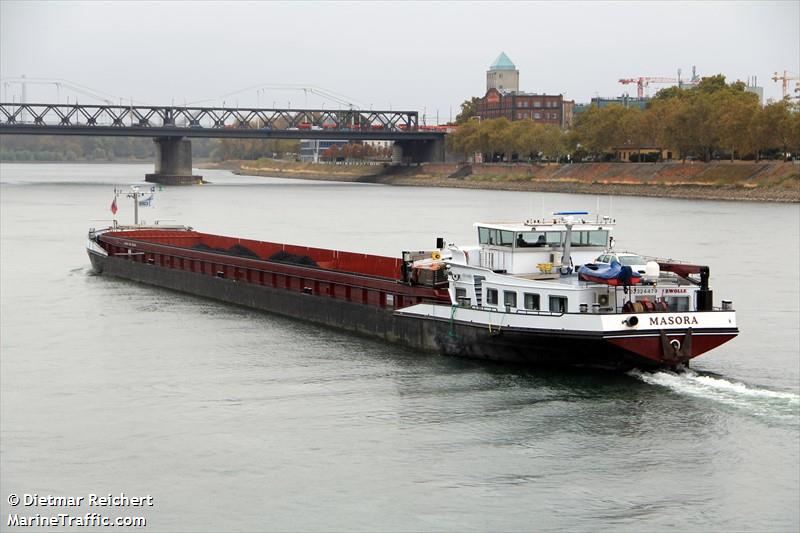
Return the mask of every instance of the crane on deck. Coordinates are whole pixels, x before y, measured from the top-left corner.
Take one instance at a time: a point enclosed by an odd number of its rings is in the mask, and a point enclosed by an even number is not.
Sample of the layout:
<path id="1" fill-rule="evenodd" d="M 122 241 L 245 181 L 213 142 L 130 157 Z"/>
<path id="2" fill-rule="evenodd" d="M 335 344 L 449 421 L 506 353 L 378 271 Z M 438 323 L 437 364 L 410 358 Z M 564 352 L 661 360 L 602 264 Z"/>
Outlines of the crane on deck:
<path id="1" fill-rule="evenodd" d="M 638 98 L 643 98 L 645 93 L 645 88 L 649 86 L 652 83 L 678 83 L 678 79 L 665 77 L 652 77 L 643 76 L 635 78 L 624 78 L 619 80 L 619 83 L 626 84 L 637 83 L 637 94 Z"/>

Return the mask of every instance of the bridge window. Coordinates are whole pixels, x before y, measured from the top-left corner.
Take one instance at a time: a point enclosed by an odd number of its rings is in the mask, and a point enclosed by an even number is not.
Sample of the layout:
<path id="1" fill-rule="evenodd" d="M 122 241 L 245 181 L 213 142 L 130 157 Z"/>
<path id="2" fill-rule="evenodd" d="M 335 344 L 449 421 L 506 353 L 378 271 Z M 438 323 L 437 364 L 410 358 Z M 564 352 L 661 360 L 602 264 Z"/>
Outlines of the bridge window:
<path id="1" fill-rule="evenodd" d="M 544 232 L 534 231 L 530 232 L 517 233 L 516 246 L 520 248 L 529 247 L 542 247 L 546 245 L 546 238 Z"/>
<path id="2" fill-rule="evenodd" d="M 562 231 L 547 231 L 546 234 L 546 241 L 548 246 L 555 247 L 561 246 L 563 240 Z"/>
<path id="3" fill-rule="evenodd" d="M 514 235 L 512 231 L 501 230 L 499 233 L 499 240 L 497 244 L 501 246 L 512 246 L 513 242 L 513 235 Z"/>
<path id="4" fill-rule="evenodd" d="M 549 311 L 556 313 L 567 313 L 567 298 L 560 296 L 549 296 Z"/>
<path id="5" fill-rule="evenodd" d="M 486 305 L 498 305 L 498 290 L 490 288 L 486 292 Z"/>
<path id="6" fill-rule="evenodd" d="M 571 244 L 576 247 L 587 246 L 605 246 L 607 242 L 608 231 L 602 230 L 594 230 L 590 231 L 573 231 L 571 235 Z"/>
<path id="7" fill-rule="evenodd" d="M 540 310 L 540 295 L 535 293 L 524 293 L 524 308 L 527 310 L 533 310 L 537 311 Z"/>
<path id="8" fill-rule="evenodd" d="M 512 246 L 514 234 L 514 232 L 510 231 L 479 227 L 479 243 L 497 246 Z"/>
<path id="9" fill-rule="evenodd" d="M 517 293 L 514 291 L 504 291 L 504 305 L 507 307 L 517 307 Z"/>

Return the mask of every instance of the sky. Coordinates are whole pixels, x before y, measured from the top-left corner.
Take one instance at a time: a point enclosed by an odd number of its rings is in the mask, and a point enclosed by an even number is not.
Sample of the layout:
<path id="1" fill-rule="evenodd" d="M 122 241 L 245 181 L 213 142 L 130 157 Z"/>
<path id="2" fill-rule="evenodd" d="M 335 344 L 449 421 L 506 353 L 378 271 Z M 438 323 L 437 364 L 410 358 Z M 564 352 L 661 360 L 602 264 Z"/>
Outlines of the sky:
<path id="1" fill-rule="evenodd" d="M 635 85 L 620 86 L 618 79 L 642 76 L 676 77 L 679 67 L 687 79 L 694 65 L 701 76 L 723 73 L 730 81 L 756 76 L 766 98 L 781 98 L 780 84 L 769 79 L 776 70 L 800 74 L 800 1 L 602 2 L 201 2 L 89 2 L 0 0 L 0 100 L 20 101 L 21 85 L 12 81 L 23 75 L 41 83 L 27 83 L 27 102 L 98 102 L 87 93 L 102 92 L 108 100 L 159 105 L 181 104 L 280 107 L 342 107 L 335 101 L 301 89 L 313 87 L 344 96 L 342 100 L 373 109 L 415 110 L 425 114 L 428 122 L 445 122 L 457 114 L 461 101 L 486 92 L 486 69 L 504 51 L 520 70 L 520 91 L 559 94 L 582 103 L 598 96 L 636 95 Z M 92 89 L 77 92 L 68 85 Z"/>

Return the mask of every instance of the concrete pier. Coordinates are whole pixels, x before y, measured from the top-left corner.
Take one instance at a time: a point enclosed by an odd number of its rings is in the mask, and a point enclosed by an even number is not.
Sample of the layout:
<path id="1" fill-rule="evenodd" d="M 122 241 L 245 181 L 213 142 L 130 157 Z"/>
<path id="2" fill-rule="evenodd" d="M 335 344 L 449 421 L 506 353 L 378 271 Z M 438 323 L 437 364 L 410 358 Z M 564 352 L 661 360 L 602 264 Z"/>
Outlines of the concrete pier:
<path id="1" fill-rule="evenodd" d="M 144 179 L 148 182 L 170 185 L 189 185 L 202 183 L 202 176 L 192 174 L 192 162 L 191 141 L 182 137 L 161 137 L 153 139 L 156 145 L 155 173 L 147 173 Z"/>
<path id="2" fill-rule="evenodd" d="M 441 163 L 445 161 L 445 145 L 443 139 L 436 139 L 432 140 L 411 140 L 395 141 L 393 147 L 392 160 L 392 164 L 415 164 L 429 162 Z"/>

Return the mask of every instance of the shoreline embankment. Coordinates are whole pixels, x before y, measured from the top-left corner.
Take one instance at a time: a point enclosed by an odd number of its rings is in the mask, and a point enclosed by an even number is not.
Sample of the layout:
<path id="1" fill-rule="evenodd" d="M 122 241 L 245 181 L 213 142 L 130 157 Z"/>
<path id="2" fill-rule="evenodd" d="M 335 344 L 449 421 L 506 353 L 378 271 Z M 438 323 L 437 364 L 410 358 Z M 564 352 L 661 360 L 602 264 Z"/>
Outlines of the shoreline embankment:
<path id="1" fill-rule="evenodd" d="M 427 164 L 415 166 L 350 165 L 302 163 L 265 159 L 255 161 L 239 160 L 205 164 L 200 167 L 226 169 L 241 175 L 387 184 L 399 186 L 419 186 L 528 191 L 605 195 L 623 195 L 696 199 L 799 203 L 800 199 L 800 162 L 732 162 L 604 163 L 543 164 Z"/>

